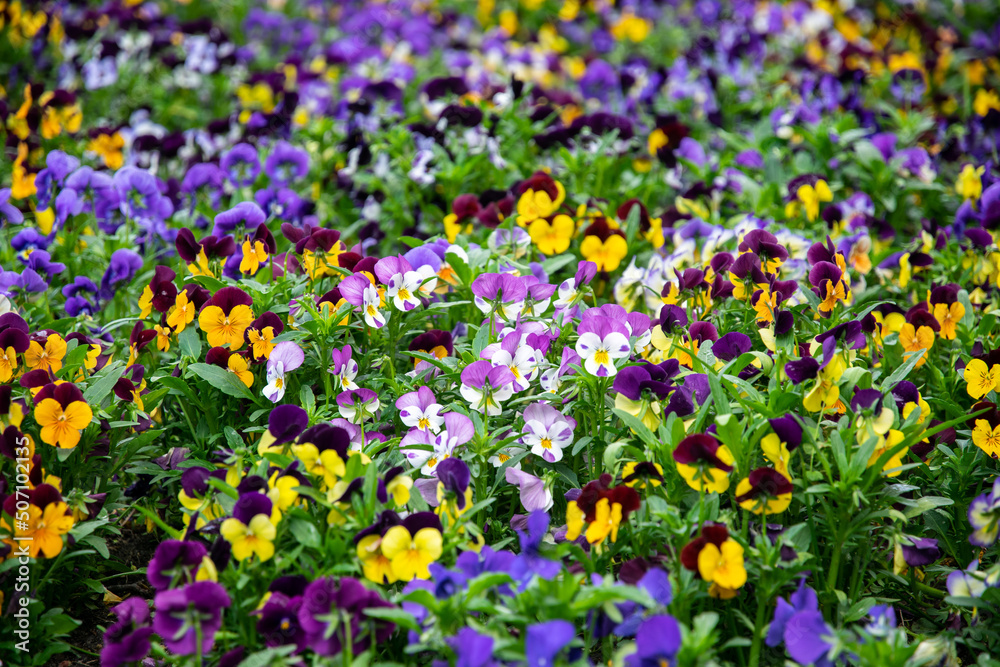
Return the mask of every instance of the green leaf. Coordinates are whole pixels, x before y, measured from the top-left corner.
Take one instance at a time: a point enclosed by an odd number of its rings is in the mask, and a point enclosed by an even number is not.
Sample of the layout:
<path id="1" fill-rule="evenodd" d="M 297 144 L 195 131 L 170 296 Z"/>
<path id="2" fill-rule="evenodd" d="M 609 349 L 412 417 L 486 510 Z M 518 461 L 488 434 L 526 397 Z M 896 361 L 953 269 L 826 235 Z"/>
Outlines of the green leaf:
<path id="1" fill-rule="evenodd" d="M 181 351 L 184 356 L 196 360 L 201 358 L 202 343 L 196 327 L 189 325 L 178 335 L 178 343 Z"/>
<path id="2" fill-rule="evenodd" d="M 214 365 L 202 363 L 189 364 L 188 369 L 225 394 L 239 398 L 247 398 L 251 400 L 255 398 L 246 386 L 235 374 Z"/>
<path id="3" fill-rule="evenodd" d="M 411 631 L 420 632 L 420 627 L 413 615 L 400 608 L 392 607 L 377 607 L 364 609 L 364 612 L 367 616 L 384 620 L 394 623 L 399 626 Z"/>
<path id="4" fill-rule="evenodd" d="M 98 374 L 94 376 L 93 381 L 86 389 L 83 394 L 84 401 L 91 406 L 98 406 L 112 391 L 114 386 L 124 373 L 126 369 L 123 361 L 117 361 L 102 369 Z"/>
<path id="5" fill-rule="evenodd" d="M 299 543 L 307 547 L 314 548 L 320 548 L 322 544 L 322 539 L 320 534 L 316 527 L 310 522 L 302 519 L 293 519 L 290 523 L 290 529 L 293 535 Z"/>
<path id="6" fill-rule="evenodd" d="M 504 584 L 508 584 L 514 582 L 509 574 L 501 572 L 491 572 L 480 575 L 468 582 L 466 596 L 466 600 L 471 600 L 484 592 L 498 587 Z"/>

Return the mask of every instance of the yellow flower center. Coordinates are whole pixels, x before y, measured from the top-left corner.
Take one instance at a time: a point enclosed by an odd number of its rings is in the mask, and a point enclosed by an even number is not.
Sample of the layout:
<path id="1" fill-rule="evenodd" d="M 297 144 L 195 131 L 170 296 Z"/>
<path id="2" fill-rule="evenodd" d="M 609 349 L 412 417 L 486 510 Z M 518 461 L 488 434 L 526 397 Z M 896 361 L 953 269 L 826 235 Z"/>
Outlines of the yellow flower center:
<path id="1" fill-rule="evenodd" d="M 595 361 L 599 364 L 608 364 L 609 358 L 608 351 L 602 348 L 596 351 L 594 357 Z"/>
<path id="2" fill-rule="evenodd" d="M 404 288 L 400 288 L 397 293 L 399 298 L 405 300 L 410 299 L 411 295 L 408 289 Z"/>
<path id="3" fill-rule="evenodd" d="M 545 449 L 551 449 L 552 447 L 552 443 L 551 439 L 547 438 L 545 438 L 540 441 L 541 446 Z"/>

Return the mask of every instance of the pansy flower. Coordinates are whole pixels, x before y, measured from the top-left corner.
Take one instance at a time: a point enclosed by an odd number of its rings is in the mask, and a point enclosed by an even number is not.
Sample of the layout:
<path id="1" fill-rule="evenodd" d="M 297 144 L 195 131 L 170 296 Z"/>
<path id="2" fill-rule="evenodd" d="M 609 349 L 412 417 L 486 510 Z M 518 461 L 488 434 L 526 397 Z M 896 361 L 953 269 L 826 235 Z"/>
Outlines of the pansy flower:
<path id="1" fill-rule="evenodd" d="M 965 389 L 972 398 L 978 400 L 990 392 L 995 390 L 1000 382 L 1000 363 L 989 366 L 981 359 L 971 359 L 962 372 L 962 376 L 966 381 Z"/>
<path id="2" fill-rule="evenodd" d="M 926 363 L 929 351 L 933 346 L 935 339 L 934 329 L 926 325 L 916 326 L 912 323 L 908 322 L 903 325 L 898 334 L 899 342 L 904 351 L 904 358 L 907 360 L 915 354 L 919 355 L 915 367 L 919 368 Z"/>
<path id="3" fill-rule="evenodd" d="M 369 418 L 373 417 L 380 407 L 380 402 L 378 396 L 374 391 L 364 388 L 341 392 L 336 399 L 341 415 L 351 423 L 361 424 Z"/>
<path id="4" fill-rule="evenodd" d="M 337 377 L 339 389 L 346 391 L 354 390 L 359 387 L 354 381 L 359 371 L 359 366 L 356 360 L 352 359 L 353 349 L 349 344 L 340 349 L 336 348 L 331 351 L 331 357 L 332 365 L 329 372 Z"/>
<path id="5" fill-rule="evenodd" d="M 990 547 L 996 542 L 1000 531 L 1000 478 L 997 478 L 989 491 L 976 497 L 970 504 L 968 511 L 968 520 L 974 531 L 969 538 L 970 543 L 983 547 Z"/>
<path id="6" fill-rule="evenodd" d="M 772 622 L 769 627 L 765 642 L 770 647 L 777 647 L 783 643 L 789 656 L 798 664 L 821 664 L 832 645 L 825 639 L 833 634 L 819 611 L 818 599 L 815 591 L 806 585 L 803 577 L 797 591 L 786 600 L 779 597 Z"/>
<path id="7" fill-rule="evenodd" d="M 444 408 L 436 400 L 434 393 L 429 387 L 421 386 L 416 391 L 407 393 L 400 397 L 395 404 L 396 408 L 400 410 L 400 418 L 407 427 L 425 431 L 429 430 L 435 433 L 440 430 L 444 423 L 444 418 L 439 412 Z"/>
<path id="8" fill-rule="evenodd" d="M 359 309 L 365 322 L 369 327 L 380 328 L 386 324 L 387 315 L 381 311 L 386 307 L 383 295 L 370 276 L 360 273 L 356 273 L 344 279 L 340 284 L 339 288 L 344 299 Z"/>
<path id="9" fill-rule="evenodd" d="M 566 518 L 567 526 L 566 541 L 575 541 L 582 533 L 591 545 L 601 545 L 609 536 L 612 543 L 616 542 L 621 523 L 627 520 L 630 514 L 640 507 L 641 499 L 634 489 L 626 485 L 611 487 L 612 477 L 606 474 L 589 483 L 567 503 Z"/>
<path id="10" fill-rule="evenodd" d="M 530 345 L 522 343 L 523 336 L 519 329 L 505 335 L 499 344 L 491 344 L 484 349 L 481 356 L 489 361 L 495 367 L 507 367 L 514 376 L 513 384 L 516 391 L 524 391 L 528 389 L 532 380 L 538 375 L 537 365 L 539 356 L 534 348 Z"/>
<path id="11" fill-rule="evenodd" d="M 433 270 L 428 268 L 429 276 L 413 269 L 409 262 L 404 256 L 382 258 L 375 264 L 374 271 L 380 282 L 386 285 L 385 294 L 392 299 L 397 310 L 407 312 L 419 306 L 421 297 L 429 297 L 436 285 L 436 277 L 433 277 Z"/>
<path id="12" fill-rule="evenodd" d="M 514 375 L 507 366 L 493 366 L 489 361 L 478 361 L 470 364 L 464 368 L 461 374 L 461 383 L 460 392 L 463 398 L 469 402 L 471 409 L 484 412 L 489 416 L 499 416 L 502 411 L 502 403 L 512 396 L 514 391 Z"/>
<path id="13" fill-rule="evenodd" d="M 212 650 L 216 634 L 222 627 L 222 609 L 230 607 L 231 601 L 224 587 L 214 581 L 196 581 L 180 588 L 162 591 L 156 595 L 154 602 L 156 609 L 152 628 L 163 640 L 167 648 L 176 655 L 204 654 Z"/>
<path id="14" fill-rule="evenodd" d="M 409 346 L 409 351 L 417 351 L 432 355 L 439 359 L 443 359 L 453 354 L 454 350 L 453 343 L 453 337 L 450 332 L 442 330 L 431 330 L 416 336 Z M 428 369 L 436 368 L 428 361 L 414 357 L 414 371 L 421 372 Z"/>
<path id="15" fill-rule="evenodd" d="M 276 403 L 283 398 L 286 388 L 286 373 L 290 373 L 300 367 L 304 360 L 304 353 L 299 345 L 291 341 L 284 341 L 276 344 L 268 357 L 267 366 L 267 384 L 262 391 L 265 397 Z"/>
<path id="16" fill-rule="evenodd" d="M 224 287 L 218 290 L 202 309 L 199 318 L 199 327 L 206 332 L 209 344 L 214 347 L 228 345 L 230 350 L 238 350 L 244 344 L 244 332 L 253 323 L 252 298 L 242 290 L 236 287 Z"/>
<path id="17" fill-rule="evenodd" d="M 787 478 L 791 479 L 789 467 L 792 453 L 801 445 L 803 430 L 798 421 L 791 415 L 786 415 L 785 417 L 770 419 L 769 423 L 774 432 L 767 435 L 761 440 L 761 448 L 765 457 L 774 467 L 778 472 Z"/>
<path id="18" fill-rule="evenodd" d="M 581 288 L 589 284 L 597 274 L 597 265 L 590 261 L 579 261 L 574 278 L 563 281 L 558 288 L 558 296 L 554 304 L 558 308 L 571 308 L 577 305 L 585 295 Z"/>
<path id="19" fill-rule="evenodd" d="M 381 553 L 389 562 L 389 566 L 394 577 L 401 581 L 410 581 L 415 578 L 426 579 L 430 577 L 428 566 L 439 559 L 443 553 L 442 542 L 442 527 L 439 517 L 432 512 L 419 512 L 410 515 L 399 524 L 388 528 L 382 536 L 380 545 Z"/>
<path id="20" fill-rule="evenodd" d="M 524 282 L 517 277 L 507 273 L 486 273 L 478 276 L 473 282 L 471 286 L 476 306 L 484 313 L 488 315 L 497 314 L 506 321 L 513 321 L 523 309 L 527 294 L 527 287 Z"/>
<path id="21" fill-rule="evenodd" d="M 308 412 L 296 405 L 282 405 L 274 408 L 270 413 L 268 419 L 268 428 L 262 435 L 258 445 L 258 452 L 261 456 L 268 451 L 276 450 L 280 452 L 284 445 L 296 439 L 306 428 L 309 422 Z"/>
<path id="22" fill-rule="evenodd" d="M 728 473 L 733 470 L 734 459 L 728 447 L 719 443 L 717 439 L 709 434 L 692 434 L 683 439 L 672 452 L 678 472 L 690 487 L 700 492 L 724 493 L 729 487 Z"/>
<path id="23" fill-rule="evenodd" d="M 571 445 L 573 441 L 573 432 L 576 427 L 576 420 L 543 402 L 537 402 L 525 409 L 523 416 L 525 424 L 525 431 L 522 436 L 522 442 L 537 456 L 550 463 L 554 463 L 562 460 L 563 450 Z"/>
<path id="24" fill-rule="evenodd" d="M 0 382 L 9 382 L 17 372 L 18 363 L 17 354 L 26 353 L 31 347 L 32 343 L 29 337 L 29 327 L 22 317 L 16 313 L 9 312 L 0 315 Z M 42 353 L 36 352 L 35 360 L 38 366 L 42 364 Z M 46 338 L 46 348 L 39 346 L 43 353 L 48 354 L 47 348 L 49 343 Z M 57 352 L 58 343 L 53 339 L 53 352 Z"/>
<path id="25" fill-rule="evenodd" d="M 751 511 L 755 514 L 776 514 L 786 510 L 791 501 L 792 491 L 792 485 L 790 480 L 775 469 L 767 468 L 758 468 L 750 472 L 749 476 L 738 483 L 736 490 L 736 500 L 743 508 Z"/>
<path id="26" fill-rule="evenodd" d="M 92 411 L 85 401 L 79 388 L 70 383 L 48 384 L 35 396 L 34 418 L 41 428 L 41 440 L 47 444 L 70 450 L 79 443 L 82 431 L 86 429 L 93 417 Z"/>
<path id="27" fill-rule="evenodd" d="M 626 359 L 631 355 L 632 347 L 629 341 L 629 332 L 624 323 L 609 317 L 597 315 L 584 318 L 578 329 L 579 337 L 576 344 L 576 351 L 579 355 L 587 372 L 598 377 L 612 377 L 617 374 L 616 360 Z"/>
<path id="28" fill-rule="evenodd" d="M 269 256 L 275 254 L 277 250 L 276 242 L 266 224 L 262 222 L 256 229 L 252 237 L 247 234 L 240 249 L 242 253 L 239 268 L 240 273 L 254 276 L 260 268 L 267 260 Z"/>
<path id="29" fill-rule="evenodd" d="M 602 217 L 587 227 L 583 233 L 584 239 L 580 247 L 580 251 L 585 260 L 593 262 L 599 271 L 612 272 L 616 270 L 629 251 L 626 238 L 621 230 L 611 228 L 607 220 Z"/>
<path id="30" fill-rule="evenodd" d="M 220 535 L 231 544 L 233 555 L 239 562 L 256 555 L 262 562 L 269 560 L 274 554 L 274 540 L 276 536 L 276 529 L 272 521 L 273 502 L 265 495 L 254 491 L 242 494 L 233 508 L 233 516 L 223 521 L 220 527 Z"/>
<path id="31" fill-rule="evenodd" d="M 259 362 L 269 358 L 276 345 L 274 338 L 282 333 L 284 325 L 279 317 L 271 311 L 267 311 L 251 323 L 245 332 L 245 340 L 249 344 L 251 353 L 254 360 Z"/>
<path id="32" fill-rule="evenodd" d="M 66 341 L 58 334 L 53 332 L 46 335 L 41 334 L 33 338 L 24 354 L 25 365 L 29 369 L 56 372 L 60 370 L 67 350 Z"/>
<path id="33" fill-rule="evenodd" d="M 547 218 L 555 213 L 561 207 L 565 197 L 565 190 L 561 183 L 555 180 L 547 173 L 539 171 L 515 187 L 515 193 L 519 195 L 517 203 L 517 224 L 523 227 L 540 218 Z"/>
<path id="34" fill-rule="evenodd" d="M 356 579 L 349 577 L 322 577 L 306 586 L 298 616 L 299 624 L 306 632 L 306 645 L 318 655 L 331 657 L 340 654 L 346 642 L 350 642 L 353 655 L 358 655 L 366 651 L 373 643 L 378 644 L 386 642 L 395 630 L 395 625 L 388 621 L 376 619 L 364 613 L 366 609 L 389 608 L 393 606 L 382 598 L 377 592 L 367 589 Z"/>

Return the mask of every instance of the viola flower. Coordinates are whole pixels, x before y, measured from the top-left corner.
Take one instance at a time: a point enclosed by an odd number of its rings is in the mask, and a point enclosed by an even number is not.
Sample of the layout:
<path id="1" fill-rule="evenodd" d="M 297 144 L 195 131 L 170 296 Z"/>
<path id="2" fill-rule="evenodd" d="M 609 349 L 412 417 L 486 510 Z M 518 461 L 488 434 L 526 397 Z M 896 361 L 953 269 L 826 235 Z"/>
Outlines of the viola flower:
<path id="1" fill-rule="evenodd" d="M 111 609 L 117 617 L 116 621 L 108 626 L 104 634 L 104 645 L 101 651 L 101 667 L 119 667 L 144 660 L 151 650 L 150 636 L 153 632 L 149 610 L 146 601 L 136 596 L 125 600 Z"/>
<path id="2" fill-rule="evenodd" d="M 26 538 L 28 555 L 33 558 L 38 558 L 40 553 L 44 558 L 55 558 L 62 551 L 64 543 L 62 536 L 68 533 L 73 528 L 74 519 L 66 503 L 61 500 L 56 491 L 55 496 L 58 500 L 46 503 L 43 507 L 39 507 L 36 498 L 32 496 L 32 500 L 27 509 L 27 527 L 23 529 L 19 526 L 16 532 L 22 537 Z"/>
<path id="3" fill-rule="evenodd" d="M 504 336 L 501 343 L 487 346 L 482 353 L 482 357 L 489 360 L 494 367 L 507 367 L 514 376 L 513 385 L 516 392 L 524 391 L 528 389 L 532 380 L 538 375 L 537 365 L 538 361 L 536 350 L 530 345 L 522 343 L 522 332 L 516 328 L 515 331 Z"/>
<path id="4" fill-rule="evenodd" d="M 241 259 L 239 265 L 240 274 L 256 275 L 262 265 L 267 262 L 269 256 L 277 253 L 277 247 L 274 238 L 266 224 L 262 222 L 257 228 L 253 236 L 246 235 L 241 247 Z"/>
<path id="5" fill-rule="evenodd" d="M 502 402 L 510 398 L 514 391 L 514 374 L 505 366 L 493 366 L 489 361 L 478 361 L 470 364 L 462 371 L 460 392 L 463 398 L 469 402 L 471 409 L 484 412 L 489 416 L 499 416 L 502 411 Z"/>
<path id="6" fill-rule="evenodd" d="M 986 394 L 997 389 L 998 384 L 1000 384 L 1000 364 L 993 363 L 990 367 L 981 358 L 976 358 L 969 361 L 963 372 L 963 376 L 967 384 L 967 393 L 974 399 L 980 399 Z"/>
<path id="7" fill-rule="evenodd" d="M 616 542 L 619 529 L 622 522 L 627 520 L 631 513 L 639 508 L 641 501 L 637 492 L 626 484 L 610 488 L 611 475 L 603 475 L 598 480 L 588 483 L 575 498 L 567 503 L 567 526 L 566 541 L 575 541 L 586 527 L 586 540 L 593 545 L 600 545 L 610 536 L 612 542 Z"/>
<path id="8" fill-rule="evenodd" d="M 525 431 L 522 437 L 522 442 L 531 449 L 532 453 L 550 463 L 561 461 L 563 454 L 563 450 L 571 445 L 573 441 L 573 432 L 576 427 L 576 420 L 545 403 L 537 402 L 525 409 L 523 416 L 525 424 Z"/>
<path id="9" fill-rule="evenodd" d="M 493 653 L 494 639 L 488 635 L 481 634 L 471 627 L 464 627 L 453 637 L 446 640 L 456 655 L 455 667 L 493 667 L 497 664 L 493 659 Z"/>
<path id="10" fill-rule="evenodd" d="M 250 347 L 250 351 L 255 361 L 261 361 L 269 358 L 276 345 L 273 339 L 283 331 L 284 326 L 280 318 L 268 310 L 255 320 L 245 331 L 245 338 Z"/>
<path id="11" fill-rule="evenodd" d="M 622 469 L 622 482 L 628 486 L 634 488 L 642 489 L 660 486 L 664 482 L 662 465 L 654 462 L 642 462 L 630 461 L 625 464 Z"/>
<path id="12" fill-rule="evenodd" d="M 693 434 L 685 438 L 678 444 L 673 453 L 678 472 L 691 488 L 700 492 L 724 493 L 729 487 L 728 473 L 733 470 L 734 459 L 728 447 L 719 443 L 714 437 L 708 434 Z"/>
<path id="13" fill-rule="evenodd" d="M 507 482 L 519 488 L 519 497 L 522 505 L 527 512 L 543 511 L 547 512 L 552 508 L 554 501 L 552 493 L 543 479 L 522 471 L 519 467 L 511 466 L 505 469 L 505 478 Z"/>
<path id="14" fill-rule="evenodd" d="M 736 500 L 743 508 L 751 511 L 755 514 L 776 514 L 786 510 L 791 501 L 792 491 L 792 485 L 789 479 L 774 469 L 766 468 L 757 468 L 750 473 L 748 477 L 740 481 L 736 489 Z"/>
<path id="15" fill-rule="evenodd" d="M 382 599 L 378 593 L 367 589 L 356 579 L 349 577 L 322 577 L 309 584 L 303 593 L 302 603 L 298 615 L 299 624 L 306 633 L 306 644 L 319 656 L 335 656 L 341 652 L 345 642 L 350 642 L 353 654 L 358 655 L 365 651 L 374 643 L 378 644 L 387 641 L 396 628 L 392 623 L 367 616 L 364 611 L 370 608 L 391 608 L 391 604 Z"/>
<path id="16" fill-rule="evenodd" d="M 207 555 L 207 551 L 203 544 L 191 541 L 165 540 L 158 545 L 153 558 L 149 562 L 146 575 L 149 582 L 156 591 L 162 591 L 195 581 L 195 575 L 203 559 Z"/>
<path id="17" fill-rule="evenodd" d="M 369 418 L 374 416 L 380 407 L 380 402 L 377 394 L 371 390 L 363 388 L 341 392 L 336 399 L 341 415 L 350 422 L 356 424 L 361 424 Z"/>
<path id="18" fill-rule="evenodd" d="M 480 275 L 473 281 L 471 286 L 476 306 L 484 313 L 488 315 L 497 314 L 506 321 L 514 321 L 523 309 L 527 294 L 527 287 L 523 281 L 515 276 L 505 273 L 486 273 Z"/>
<path id="19" fill-rule="evenodd" d="M 851 297 L 851 291 L 849 281 L 844 270 L 832 262 L 820 261 L 813 266 L 809 273 L 809 280 L 821 302 L 818 308 L 821 316 L 829 317 L 838 302 L 847 303 Z"/>
<path id="20" fill-rule="evenodd" d="M 370 277 L 359 273 L 355 274 L 344 279 L 340 284 L 339 288 L 344 299 L 348 302 L 361 310 L 365 322 L 369 327 L 380 328 L 385 325 L 388 316 L 381 311 L 385 306 L 384 298 Z"/>
<path id="21" fill-rule="evenodd" d="M 266 495 L 253 491 L 240 496 L 233 510 L 233 517 L 224 520 L 220 527 L 220 535 L 231 544 L 233 556 L 238 560 L 242 561 L 255 555 L 263 562 L 269 560 L 274 554 L 274 540 L 276 536 L 276 529 L 271 520 L 273 505 L 271 501 Z"/>
<path id="22" fill-rule="evenodd" d="M 791 379 L 798 384 L 797 378 L 807 378 L 812 371 L 817 381 L 813 388 L 803 398 L 803 407 L 810 412 L 818 412 L 838 408 L 840 400 L 839 382 L 847 367 L 840 353 L 834 355 L 828 364 L 819 369 L 819 363 L 814 360 L 810 364 L 803 358 L 797 366 L 795 362 L 790 362 L 786 365 L 785 369 Z"/>
<path id="23" fill-rule="evenodd" d="M 597 266 L 594 262 L 586 261 L 580 261 L 574 278 L 563 281 L 558 288 L 558 297 L 554 303 L 557 309 L 571 308 L 577 305 L 586 294 L 580 289 L 590 283 L 597 274 Z"/>
<path id="24" fill-rule="evenodd" d="M 224 587 L 214 581 L 198 581 L 176 589 L 162 591 L 157 594 L 154 601 L 156 612 L 153 622 L 153 628 L 171 652 L 177 655 L 205 654 L 212 650 L 216 634 L 222 626 L 222 609 L 230 607 L 231 601 Z M 197 644 L 200 635 L 202 645 Z"/>
<path id="25" fill-rule="evenodd" d="M 979 200 L 983 191 L 982 177 L 986 168 L 982 166 L 977 168 L 971 164 L 965 164 L 956 181 L 955 186 L 955 192 L 966 201 L 970 201 L 974 203 Z"/>
<path id="26" fill-rule="evenodd" d="M 934 330 L 929 326 L 920 326 L 917 328 L 909 322 L 903 325 L 898 335 L 900 344 L 903 348 L 904 352 L 904 358 L 908 360 L 913 354 L 919 354 L 919 359 L 916 364 L 915 368 L 919 368 L 926 363 L 929 350 L 933 347 L 935 336 Z"/>
<path id="27" fill-rule="evenodd" d="M 58 385 L 48 383 L 35 397 L 34 418 L 41 427 L 41 438 L 44 443 L 64 449 L 71 449 L 79 443 L 82 431 L 88 427 L 93 417 L 92 410 L 83 399 L 83 395 L 79 388 L 69 382 Z"/>
<path id="28" fill-rule="evenodd" d="M 636 652 L 626 657 L 626 663 L 631 667 L 660 667 L 674 665 L 676 657 L 681 647 L 681 633 L 679 623 L 671 616 L 663 614 L 649 617 L 643 620 L 636 633 Z"/>
<path id="29" fill-rule="evenodd" d="M 966 311 L 962 303 L 956 300 L 950 304 L 944 303 L 938 303 L 933 305 L 933 315 L 938 322 L 941 328 L 940 332 L 942 337 L 947 340 L 954 340 L 957 335 L 957 326 L 964 316 Z"/>
<path id="30" fill-rule="evenodd" d="M 576 344 L 576 352 L 580 355 L 584 368 L 588 373 L 600 377 L 614 377 L 618 371 L 614 362 L 619 359 L 626 359 L 631 355 L 632 347 L 629 341 L 629 333 L 627 328 L 622 322 L 608 317 L 598 315 L 584 318 L 578 329 L 579 337 Z"/>
<path id="31" fill-rule="evenodd" d="M 31 340 L 29 347 L 24 353 L 25 366 L 29 369 L 56 372 L 61 369 L 67 349 L 66 341 L 57 333 L 50 333 L 40 341 L 36 339 Z"/>
<path id="32" fill-rule="evenodd" d="M 811 222 L 815 221 L 819 216 L 820 208 L 820 204 L 826 202 L 830 202 L 834 199 L 832 193 L 826 181 L 818 178 L 814 183 L 805 183 L 799 186 L 795 191 L 795 198 L 801 203 L 805 210 L 807 219 Z"/>
<path id="33" fill-rule="evenodd" d="M 517 224 L 523 227 L 537 219 L 550 217 L 561 207 L 565 199 L 565 190 L 561 183 L 544 172 L 539 171 L 519 184 L 515 191 L 520 195 L 517 204 Z"/>
<path id="34" fill-rule="evenodd" d="M 340 349 L 333 349 L 331 353 L 332 367 L 328 371 L 338 377 L 338 386 L 343 390 L 348 391 L 358 389 L 358 385 L 354 381 L 359 371 L 359 365 L 352 357 L 353 350 L 349 344 Z"/>
<path id="35" fill-rule="evenodd" d="M 407 517 L 401 524 L 389 528 L 381 539 L 381 553 L 388 559 L 394 576 L 401 581 L 410 581 L 415 578 L 426 579 L 430 577 L 428 566 L 442 556 L 442 545 L 441 522 L 433 512 L 418 512 Z"/>
<path id="36" fill-rule="evenodd" d="M 567 214 L 554 215 L 551 219 L 537 218 L 528 225 L 528 233 L 532 241 L 537 247 L 540 253 L 544 255 L 553 255 L 565 252 L 569 247 L 576 229 L 576 223 Z"/>
<path id="37" fill-rule="evenodd" d="M 820 664 L 832 646 L 823 638 L 833 634 L 819 611 L 818 601 L 815 591 L 806 585 L 803 577 L 798 590 L 787 600 L 779 598 L 773 621 L 770 625 L 765 643 L 773 648 L 784 642 L 787 651 L 794 661 L 800 664 Z"/>
<path id="38" fill-rule="evenodd" d="M 628 246 L 625 236 L 620 230 L 611 229 L 606 219 L 602 218 L 588 227 L 583 231 L 584 239 L 580 247 L 580 252 L 585 260 L 593 262 L 599 271 L 612 272 L 618 268 L 621 262 L 628 254 Z"/>
<path id="39" fill-rule="evenodd" d="M 993 482 L 992 490 L 975 498 L 969 506 L 968 519 L 974 531 L 969 538 L 970 543 L 984 547 L 989 547 L 995 543 L 1000 533 L 1000 477 Z"/>
<path id="40" fill-rule="evenodd" d="M 471 474 L 466 463 L 457 458 L 449 458 L 440 463 L 437 467 L 436 474 L 439 480 L 436 491 L 438 506 L 435 511 L 440 516 L 447 516 L 455 520 L 471 506 L 472 496 L 472 489 L 469 483 L 471 479 Z"/>
<path id="41" fill-rule="evenodd" d="M 775 468 L 782 475 L 791 480 L 789 466 L 792 453 L 801 445 L 803 431 L 801 426 L 791 414 L 781 418 L 770 419 L 769 422 L 774 432 L 765 436 L 761 441 L 761 447 L 765 457 Z"/>
<path id="42" fill-rule="evenodd" d="M 435 289 L 437 280 L 433 275 L 433 269 L 428 269 L 430 275 L 414 270 L 406 258 L 400 256 L 380 259 L 376 264 L 374 270 L 379 280 L 386 285 L 386 296 L 391 297 L 397 310 L 407 312 L 419 306 L 421 297 L 429 297 Z"/>
<path id="43" fill-rule="evenodd" d="M 1000 424 L 994 426 L 988 419 L 976 419 L 974 427 L 972 430 L 972 442 L 992 458 L 1000 458 Z"/>
<path id="44" fill-rule="evenodd" d="M 554 620 L 527 626 L 525 636 L 525 664 L 529 667 L 549 667 L 558 663 L 555 657 L 576 638 L 576 630 L 573 624 L 565 620 Z"/>
<path id="45" fill-rule="evenodd" d="M 405 394 L 398 399 L 395 404 L 396 408 L 400 410 L 400 418 L 406 427 L 437 433 L 444 424 L 444 417 L 439 413 L 444 407 L 437 403 L 435 395 L 429 387 L 421 386 L 416 391 Z"/>
<path id="46" fill-rule="evenodd" d="M 267 384 L 263 390 L 263 395 L 276 404 L 283 398 L 286 389 L 285 374 L 293 371 L 300 367 L 304 360 L 304 353 L 299 345 L 290 341 L 283 341 L 275 345 L 267 360 Z"/>
<path id="47" fill-rule="evenodd" d="M 268 420 L 268 428 L 262 435 L 257 449 L 260 455 L 275 448 L 280 452 L 283 445 L 296 439 L 307 428 L 309 420 L 308 413 L 299 406 L 291 405 L 281 405 L 271 410 Z"/>
<path id="48" fill-rule="evenodd" d="M 199 326 L 206 333 L 209 345 L 215 347 L 227 345 L 232 352 L 243 346 L 245 330 L 253 323 L 252 302 L 251 297 L 238 287 L 222 287 L 206 304 L 199 314 Z"/>

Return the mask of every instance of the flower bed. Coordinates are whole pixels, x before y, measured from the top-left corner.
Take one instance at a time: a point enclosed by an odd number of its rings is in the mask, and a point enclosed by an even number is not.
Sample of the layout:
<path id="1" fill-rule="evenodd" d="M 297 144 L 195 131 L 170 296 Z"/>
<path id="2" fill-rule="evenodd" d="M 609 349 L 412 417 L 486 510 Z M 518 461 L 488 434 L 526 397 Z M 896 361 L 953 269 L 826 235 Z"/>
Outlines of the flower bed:
<path id="1" fill-rule="evenodd" d="M 531 665 L 994 665 L 1000 646 L 1000 476 L 998 280 L 1000 276 L 1000 13 L 987 1 L 929 3 L 545 0 L 279 2 L 0 3 L 0 116 L 7 160 L 0 161 L 0 610 L 0 657 L 13 665 Z"/>

